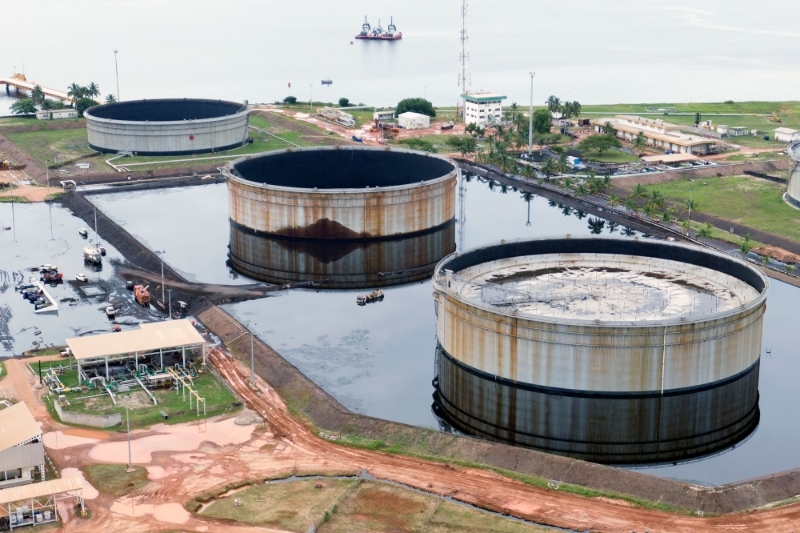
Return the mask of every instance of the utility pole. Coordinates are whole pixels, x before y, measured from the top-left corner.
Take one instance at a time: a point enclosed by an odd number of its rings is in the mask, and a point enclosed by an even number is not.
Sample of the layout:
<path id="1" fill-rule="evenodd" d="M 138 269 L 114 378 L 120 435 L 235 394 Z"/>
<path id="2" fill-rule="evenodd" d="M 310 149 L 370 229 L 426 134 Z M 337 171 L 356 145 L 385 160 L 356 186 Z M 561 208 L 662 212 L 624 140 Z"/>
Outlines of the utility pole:
<path id="1" fill-rule="evenodd" d="M 127 438 L 128 456 L 128 462 L 126 472 L 130 473 L 135 471 L 132 465 L 132 459 L 131 448 L 130 433 L 129 410 L 129 397 L 125 403 L 126 409 Z"/>
<path id="2" fill-rule="evenodd" d="M 46 171 L 48 192 L 47 196 L 49 216 L 51 237 L 50 241 L 54 240 L 53 234 L 52 219 L 52 200 L 50 197 L 50 190 L 49 167 L 49 160 L 45 160 Z"/>
<path id="3" fill-rule="evenodd" d="M 466 101 L 466 90 L 467 80 L 466 65 L 468 58 L 466 50 L 466 46 L 468 39 L 466 28 L 467 4 L 466 0 L 462 0 L 462 24 L 460 32 L 461 46 L 461 58 L 460 56 L 462 70 L 460 78 L 462 95 L 462 122 L 466 123 L 466 111 L 465 107 Z"/>
<path id="4" fill-rule="evenodd" d="M 173 314 L 172 316 L 171 301 L 171 292 L 172 288 L 168 289 L 169 295 L 169 315 L 171 321 L 173 316 Z"/>
<path id="5" fill-rule="evenodd" d="M 251 373 L 250 382 L 252 387 L 256 386 L 255 385 L 254 359 L 254 339 L 252 331 L 251 332 Z M 257 324 L 253 324 L 251 327 L 255 326 Z"/>
<path id="6" fill-rule="evenodd" d="M 310 113 L 312 112 L 313 108 L 313 84 L 314 83 L 310 84 L 310 98 L 309 107 Z"/>
<path id="7" fill-rule="evenodd" d="M 165 295 L 164 290 L 165 292 L 164 281 L 164 265 L 162 253 L 163 254 L 167 252 L 162 250 L 163 251 L 155 251 L 154 253 L 158 255 L 161 261 L 161 277 L 162 297 L 161 301 L 163 305 L 163 303 L 165 299 Z"/>
<path id="8" fill-rule="evenodd" d="M 115 64 L 116 77 L 117 95 L 117 101 L 120 101 L 119 90 L 119 83 L 118 70 L 117 55 L 118 51 L 116 49 L 114 50 Z"/>
<path id="9" fill-rule="evenodd" d="M 535 72 L 530 72 L 530 79 L 531 77 L 530 86 L 530 97 L 529 120 L 529 147 L 528 151 L 529 157 L 532 153 L 533 135 L 533 79 L 535 75 Z"/>

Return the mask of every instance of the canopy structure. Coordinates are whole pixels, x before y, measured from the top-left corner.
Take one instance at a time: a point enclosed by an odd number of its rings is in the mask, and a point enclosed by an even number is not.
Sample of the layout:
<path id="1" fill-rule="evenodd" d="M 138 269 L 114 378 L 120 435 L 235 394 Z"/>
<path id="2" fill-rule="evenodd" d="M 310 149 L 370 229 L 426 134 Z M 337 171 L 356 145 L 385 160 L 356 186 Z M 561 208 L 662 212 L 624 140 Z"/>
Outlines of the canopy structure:
<path id="1" fill-rule="evenodd" d="M 205 349 L 204 340 L 187 318 L 154 323 L 142 324 L 140 329 L 122 332 L 67 339 L 67 343 L 78 364 L 80 380 L 82 366 L 105 363 L 106 379 L 110 377 L 108 367 L 110 362 L 135 359 L 137 367 L 139 357 L 159 354 L 161 370 L 163 370 L 163 352 L 181 351 L 183 355 L 183 364 L 186 365 L 186 350 L 203 349 L 203 363 L 205 363 Z"/>
<path id="2" fill-rule="evenodd" d="M 56 506 L 58 501 L 74 499 L 84 510 L 83 489 L 83 480 L 78 477 L 68 477 L 0 490 L 0 523 L 5 522 L 6 527 L 11 530 L 28 525 L 38 525 L 57 521 L 57 511 Z"/>
<path id="3" fill-rule="evenodd" d="M 644 161 L 650 163 L 660 163 L 664 164 L 694 161 L 700 159 L 696 156 L 688 153 L 675 153 L 673 154 L 664 154 L 652 156 L 647 156 L 640 158 Z"/>

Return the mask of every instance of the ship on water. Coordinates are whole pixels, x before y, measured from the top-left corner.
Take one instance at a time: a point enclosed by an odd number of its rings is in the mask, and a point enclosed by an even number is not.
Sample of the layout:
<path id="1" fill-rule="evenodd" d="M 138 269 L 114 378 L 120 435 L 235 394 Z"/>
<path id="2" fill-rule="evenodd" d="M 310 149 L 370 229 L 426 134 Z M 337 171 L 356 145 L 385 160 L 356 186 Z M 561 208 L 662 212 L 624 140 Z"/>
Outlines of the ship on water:
<path id="1" fill-rule="evenodd" d="M 393 23 L 393 17 L 390 17 L 390 23 L 387 27 L 386 31 L 384 31 L 380 24 L 380 19 L 377 26 L 373 29 L 369 23 L 365 15 L 365 20 L 362 26 L 362 31 L 354 37 L 357 39 L 370 40 L 387 40 L 392 41 L 402 39 L 402 32 L 398 32 L 396 27 Z"/>

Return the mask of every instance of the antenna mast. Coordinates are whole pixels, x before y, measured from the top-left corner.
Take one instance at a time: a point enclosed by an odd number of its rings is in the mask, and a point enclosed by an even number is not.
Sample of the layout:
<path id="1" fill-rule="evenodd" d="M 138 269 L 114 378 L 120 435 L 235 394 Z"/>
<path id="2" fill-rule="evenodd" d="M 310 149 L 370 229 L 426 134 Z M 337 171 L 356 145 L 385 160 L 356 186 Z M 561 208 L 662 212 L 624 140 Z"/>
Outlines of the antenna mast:
<path id="1" fill-rule="evenodd" d="M 462 95 L 466 95 L 467 77 L 467 71 L 466 66 L 468 59 L 468 55 L 466 50 L 466 46 L 468 41 L 468 37 L 466 28 L 467 4 L 466 0 L 462 0 L 462 10 L 461 8 L 462 23 L 460 32 L 461 48 L 461 52 L 460 56 L 461 66 L 460 82 Z M 462 96 L 462 118 L 466 124 L 465 107 L 466 100 L 464 96 Z"/>

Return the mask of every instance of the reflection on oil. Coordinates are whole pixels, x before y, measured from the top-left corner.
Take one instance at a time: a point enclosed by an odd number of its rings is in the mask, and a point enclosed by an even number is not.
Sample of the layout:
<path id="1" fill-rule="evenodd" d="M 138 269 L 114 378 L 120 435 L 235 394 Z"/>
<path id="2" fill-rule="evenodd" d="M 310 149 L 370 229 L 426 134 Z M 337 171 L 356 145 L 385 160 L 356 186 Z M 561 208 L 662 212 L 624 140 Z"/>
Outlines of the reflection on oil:
<path id="1" fill-rule="evenodd" d="M 502 442 L 595 462 L 610 464 L 654 464 L 681 461 L 717 453 L 733 446 L 752 434 L 759 422 L 758 391 L 759 361 L 742 373 L 722 382 L 688 390 L 665 393 L 623 394 L 605 394 L 557 390 L 503 381 L 458 362 L 437 345 L 433 411 L 443 428 Z"/>
<path id="2" fill-rule="evenodd" d="M 231 221 L 229 262 L 232 268 L 244 275 L 257 280 L 278 284 L 313 281 L 320 283 L 320 288 L 349 289 L 392 286 L 430 278 L 437 262 L 455 250 L 455 225 L 453 221 L 431 232 L 395 239 L 369 240 L 300 240 L 254 232 Z"/>

